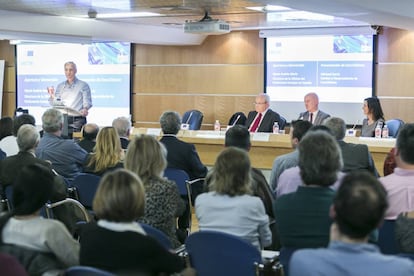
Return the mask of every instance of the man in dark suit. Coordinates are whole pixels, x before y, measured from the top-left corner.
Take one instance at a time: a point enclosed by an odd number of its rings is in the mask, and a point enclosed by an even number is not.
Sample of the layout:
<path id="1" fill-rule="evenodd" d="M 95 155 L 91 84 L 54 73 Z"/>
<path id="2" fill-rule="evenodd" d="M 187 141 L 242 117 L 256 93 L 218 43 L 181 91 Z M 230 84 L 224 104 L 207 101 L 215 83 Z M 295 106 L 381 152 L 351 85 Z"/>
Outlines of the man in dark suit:
<path id="1" fill-rule="evenodd" d="M 181 125 L 181 120 L 179 114 L 173 111 L 168 111 L 163 113 L 160 119 L 160 123 L 163 135 L 159 141 L 167 148 L 167 155 L 168 167 L 169 167 L 185 170 L 191 179 L 204 178 L 207 173 L 207 168 L 202 164 L 194 145 L 185 142 L 178 139 L 176 135 L 180 129 Z"/>
<path id="2" fill-rule="evenodd" d="M 331 116 L 330 115 L 318 109 L 319 101 L 318 95 L 317 94 L 312 92 L 313 93 L 308 93 L 304 98 L 305 107 L 307 111 L 301 113 L 300 112 L 299 119 L 307 121 L 309 121 L 314 125 L 321 125 L 325 119 L 329 118 Z"/>
<path id="3" fill-rule="evenodd" d="M 343 140 L 345 136 L 346 130 L 346 125 L 343 119 L 335 117 L 332 117 L 327 119 L 324 123 L 325 126 L 329 128 L 336 139 L 341 149 L 343 162 L 343 166 L 342 171 L 346 173 L 347 172 L 358 170 L 365 170 L 371 172 L 374 176 L 379 177 L 379 175 L 377 171 L 371 154 L 368 149 L 367 145 L 363 144 L 358 144 L 348 143 Z"/>
<path id="4" fill-rule="evenodd" d="M 264 93 L 257 95 L 254 103 L 255 107 L 255 111 L 250 111 L 247 118 L 245 125 L 249 130 L 251 132 L 273 132 L 273 128 L 274 122 L 278 122 L 280 130 L 284 128 L 284 124 L 281 120 L 280 115 L 269 108 L 270 104 L 270 99 L 268 95 Z"/>
<path id="5" fill-rule="evenodd" d="M 82 128 L 82 134 L 83 138 L 78 142 L 79 146 L 89 153 L 93 152 L 93 150 L 96 144 L 96 138 L 99 131 L 99 128 L 97 124 L 91 123 L 86 123 Z"/>
<path id="6" fill-rule="evenodd" d="M 0 182 L 3 190 L 3 192 L 6 186 L 13 185 L 14 180 L 24 166 L 35 164 L 41 165 L 51 170 L 51 163 L 35 157 L 35 151 L 40 139 L 39 131 L 33 125 L 25 124 L 19 128 L 17 135 L 17 141 L 19 148 L 18 154 L 8 157 L 0 162 Z M 73 209 L 69 209 L 68 206 L 60 206 L 54 208 L 54 215 L 66 225 L 69 231 L 73 232 L 75 228 L 76 223 L 82 216 L 77 217 Z M 62 176 L 55 175 L 52 194 L 50 200 L 54 202 L 67 198 L 66 185 Z"/>

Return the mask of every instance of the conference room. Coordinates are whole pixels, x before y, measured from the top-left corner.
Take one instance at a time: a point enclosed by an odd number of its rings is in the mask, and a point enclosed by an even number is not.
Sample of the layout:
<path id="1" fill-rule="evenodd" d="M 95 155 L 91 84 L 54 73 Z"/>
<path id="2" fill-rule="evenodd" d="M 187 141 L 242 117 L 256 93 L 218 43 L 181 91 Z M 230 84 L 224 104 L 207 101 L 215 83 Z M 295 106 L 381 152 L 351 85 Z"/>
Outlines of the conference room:
<path id="1" fill-rule="evenodd" d="M 4 72 L 2 98 L 2 116 L 14 116 L 16 108 L 23 107 L 32 113 L 38 109 L 37 122 L 41 122 L 40 113 L 47 108 L 44 103 L 34 102 L 37 98 L 24 97 L 24 90 L 29 95 L 47 95 L 46 86 L 57 84 L 63 76 L 63 62 L 71 59 L 55 50 L 49 51 L 51 45 L 76 43 L 79 48 L 91 46 L 103 51 L 113 48 L 112 42 L 126 47 L 129 53 L 111 54 L 122 59 L 121 65 L 128 65 L 116 72 L 97 73 L 88 59 L 78 63 L 78 76 L 90 82 L 94 104 L 88 116 L 88 121 L 97 123 L 101 126 L 109 125 L 114 116 L 130 116 L 135 133 L 158 134 L 160 115 L 167 110 L 175 110 L 182 115 L 189 110 L 200 110 L 203 114 L 203 120 L 199 131 L 183 130 L 178 134 L 180 138 L 195 145 L 202 162 L 212 167 L 224 144 L 224 131 L 232 115 L 237 112 L 247 113 L 253 109 L 256 95 L 266 91 L 271 97 L 271 108 L 286 118 L 289 123 L 305 110 L 303 96 L 310 92 L 317 92 L 320 99 L 320 109 L 345 120 L 349 129 L 359 129 L 363 119 L 363 99 L 373 95 L 380 99 L 386 120 L 397 118 L 411 123 L 414 98 L 411 87 L 414 51 L 414 17 L 407 13 L 413 8 L 410 3 L 377 3 L 374 8 L 369 1 L 334 1 L 329 5 L 301 0 L 277 2 L 292 10 L 262 8 L 276 1 L 152 1 L 143 4 L 138 1 L 120 1 L 126 6 L 111 4 L 93 7 L 79 3 L 73 6 L 64 1 L 33 1 L 32 6 L 18 2 L 0 4 L 0 60 L 4 60 Z M 340 87 L 304 83 L 294 88 L 293 83 L 281 84 L 283 74 L 300 74 L 309 79 L 312 73 L 299 71 L 272 72 L 270 68 L 283 58 L 271 46 L 286 43 L 277 39 L 307 38 L 291 49 L 289 56 L 299 56 L 300 60 L 282 60 L 277 68 L 285 68 L 284 64 L 315 62 L 308 57 L 321 58 L 309 50 L 323 48 L 311 42 L 330 35 L 332 49 L 340 44 L 336 38 L 354 38 L 364 35 L 361 45 L 370 49 L 364 53 L 370 60 L 355 59 L 366 66 L 343 71 L 346 77 L 358 78 L 361 83 L 350 85 L 343 79 Z M 292 151 L 288 134 L 289 124 L 285 134 L 252 134 L 252 147 L 249 154 L 253 165 L 268 174 L 275 157 Z M 395 143 L 395 139 L 362 139 L 358 137 L 347 137 L 350 142 L 367 144 L 373 156 L 378 171 L 382 175 L 384 159 Z M 184 32 L 185 21 L 198 22 L 204 18 L 228 22 L 231 31 L 217 35 Z M 104 19 L 105 14 L 124 10 L 156 12 L 146 17 L 137 17 Z M 37 57 L 24 55 L 32 45 L 45 47 L 39 60 L 32 60 Z M 283 20 L 281 18 L 293 10 L 325 15 L 318 17 L 306 16 L 302 13 Z M 30 60 L 38 64 L 41 72 L 22 71 Z M 22 81 L 25 75 L 41 75 L 38 83 Z M 355 58 L 357 52 L 341 53 L 345 55 L 339 59 L 344 64 L 349 64 L 345 57 Z M 214 133 L 214 123 L 218 120 L 221 124 L 221 131 Z M 36 92 L 24 87 L 27 83 L 34 85 Z M 66 48 L 65 53 L 85 51 Z M 109 68 L 115 63 L 108 61 Z M 362 75 L 353 75 L 358 70 Z M 350 97 L 362 91 L 361 95 Z M 121 86 L 112 86 L 119 82 Z M 32 102 L 23 102 L 29 98 Z"/>

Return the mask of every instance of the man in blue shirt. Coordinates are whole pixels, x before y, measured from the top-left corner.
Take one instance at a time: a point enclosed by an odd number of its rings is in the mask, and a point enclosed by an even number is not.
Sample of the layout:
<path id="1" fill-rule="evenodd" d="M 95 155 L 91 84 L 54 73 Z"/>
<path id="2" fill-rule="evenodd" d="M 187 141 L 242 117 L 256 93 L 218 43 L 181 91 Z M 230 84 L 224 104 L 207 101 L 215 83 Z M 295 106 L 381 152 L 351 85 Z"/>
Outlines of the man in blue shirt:
<path id="1" fill-rule="evenodd" d="M 366 276 L 373 275 L 414 275 L 414 264 L 411 260 L 389 255 L 382 255 L 377 246 L 368 243 L 368 235 L 379 226 L 382 221 L 388 205 L 386 191 L 376 178 L 367 172 L 352 172 L 345 176 L 337 193 L 330 211 L 330 215 L 334 220 L 330 233 L 330 243 L 328 248 L 298 250 L 293 255 L 290 262 L 290 276 L 305 275 L 362 275 Z"/>
<path id="2" fill-rule="evenodd" d="M 73 180 L 75 176 L 82 172 L 83 164 L 87 156 L 87 152 L 71 139 L 64 139 L 61 137 L 63 124 L 63 115 L 58 109 L 48 109 L 42 116 L 42 125 L 44 132 L 44 134 L 40 141 L 36 151 L 36 156 L 41 159 L 46 160 L 51 162 L 52 167 L 56 172 L 64 177 L 69 181 Z"/>
<path id="3" fill-rule="evenodd" d="M 76 131 L 80 131 L 82 126 L 86 123 L 86 116 L 88 115 L 88 111 L 92 106 L 91 91 L 89 85 L 84 81 L 80 80 L 76 77 L 77 69 L 76 64 L 71 61 L 64 63 L 65 76 L 67 80 L 57 85 L 56 92 L 55 92 L 53 87 L 48 87 L 49 98 L 49 102 L 54 106 L 62 108 L 68 116 L 68 125 L 71 127 L 68 132 Z"/>

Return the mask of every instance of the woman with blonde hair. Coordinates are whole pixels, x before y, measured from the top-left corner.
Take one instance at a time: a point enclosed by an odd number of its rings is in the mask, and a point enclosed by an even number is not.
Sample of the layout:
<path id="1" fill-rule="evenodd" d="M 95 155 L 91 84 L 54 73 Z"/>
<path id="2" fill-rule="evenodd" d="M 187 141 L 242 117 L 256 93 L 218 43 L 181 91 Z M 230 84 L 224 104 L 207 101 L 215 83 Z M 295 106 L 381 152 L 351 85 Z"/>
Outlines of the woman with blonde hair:
<path id="1" fill-rule="evenodd" d="M 118 168 L 122 168 L 123 164 L 121 161 L 123 157 L 123 151 L 120 143 L 120 139 L 116 130 L 112 127 L 103 127 L 98 133 L 96 140 L 95 151 L 89 154 L 86 160 L 84 167 L 84 172 L 88 173 L 92 173 L 98 175 L 102 175 L 108 171 Z"/>
<path id="2" fill-rule="evenodd" d="M 145 214 L 139 221 L 150 225 L 164 232 L 169 238 L 172 243 L 173 247 L 178 247 L 180 243 L 177 238 L 176 231 L 176 218 L 184 212 L 185 207 L 184 203 L 179 194 L 177 185 L 173 182 L 163 177 L 163 173 L 167 165 L 166 156 L 166 151 L 163 145 L 152 136 L 146 135 L 142 135 L 136 137 L 130 141 L 124 163 L 125 168 L 133 172 L 140 177 L 144 184 L 145 190 L 146 203 Z"/>
<path id="3" fill-rule="evenodd" d="M 168 251 L 154 239 L 148 236 L 136 220 L 144 214 L 145 200 L 145 191 L 142 181 L 135 174 L 124 169 L 119 169 L 108 173 L 102 178 L 93 202 L 93 208 L 99 220 L 82 226 L 80 233 L 81 240 L 80 261 L 81 265 L 91 266 L 117 273 L 130 273 L 127 275 L 158 275 L 162 273 L 170 274 L 184 270 L 184 265 L 180 257 Z"/>
<path id="4" fill-rule="evenodd" d="M 195 204 L 195 208 L 200 230 L 209 230 L 220 231 L 237 236 L 251 243 L 259 249 L 270 245 L 272 241 L 272 235 L 269 226 L 269 219 L 266 214 L 264 205 L 260 198 L 252 195 L 251 186 L 251 177 L 250 173 L 251 169 L 250 161 L 247 152 L 244 150 L 233 147 L 228 147 L 222 151 L 217 158 L 214 166 L 209 174 L 210 179 L 209 192 L 199 195 L 196 199 Z"/>

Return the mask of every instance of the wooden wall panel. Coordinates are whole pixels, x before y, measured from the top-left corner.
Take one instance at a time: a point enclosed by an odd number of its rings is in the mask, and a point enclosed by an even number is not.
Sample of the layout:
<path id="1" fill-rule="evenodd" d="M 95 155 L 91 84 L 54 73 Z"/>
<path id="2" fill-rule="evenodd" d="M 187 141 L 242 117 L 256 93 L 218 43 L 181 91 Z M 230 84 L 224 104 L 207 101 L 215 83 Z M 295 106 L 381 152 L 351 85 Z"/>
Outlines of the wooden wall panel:
<path id="1" fill-rule="evenodd" d="M 135 67 L 133 78 L 133 93 L 163 93 L 167 94 L 174 93 L 203 94 L 249 94 L 261 92 L 263 89 L 263 64 L 248 65 L 208 66 L 195 66 Z"/>
<path id="2" fill-rule="evenodd" d="M 403 121 L 411 123 L 414 123 L 414 96 L 412 99 L 408 99 L 404 98 L 398 99 L 381 98 L 381 104 L 383 109 L 384 115 L 386 120 L 396 118 L 402 119 Z"/>
<path id="3" fill-rule="evenodd" d="M 229 34 L 217 36 L 209 36 L 201 45 L 193 46 L 169 46 L 147 45 L 137 44 L 135 48 L 134 57 L 134 64 L 221 64 L 225 63 L 230 64 L 252 64 L 263 63 L 264 56 L 263 53 L 263 40 L 259 38 L 258 31 L 248 31 L 246 32 L 232 32 Z"/>
<path id="4" fill-rule="evenodd" d="M 378 82 L 377 91 L 377 95 L 380 97 L 388 96 L 386 97 L 414 97 L 413 77 L 414 75 L 414 63 L 394 63 L 388 64 L 378 64 L 377 69 L 377 78 Z"/>
<path id="5" fill-rule="evenodd" d="M 379 63 L 384 62 L 414 62 L 414 32 L 410 31 L 403 30 L 391 28 L 384 28 L 380 35 L 378 35 L 378 47 L 377 55 Z"/>
<path id="6" fill-rule="evenodd" d="M 215 120 L 219 120 L 224 125 L 226 125 L 231 115 L 237 111 L 247 112 L 253 109 L 253 104 L 255 96 L 233 97 L 231 96 L 205 96 L 195 95 L 191 96 L 175 95 L 169 95 L 159 96 L 134 94 L 132 98 L 134 107 L 133 112 L 133 121 L 135 122 L 135 126 L 144 127 L 159 127 L 158 119 L 165 110 L 173 110 L 178 112 L 182 115 L 186 110 L 197 109 L 204 113 L 202 129 L 212 129 Z"/>
<path id="7" fill-rule="evenodd" d="M 1 116 L 13 116 L 15 111 L 16 103 L 16 78 L 15 55 L 15 45 L 10 45 L 9 41 L 3 40 L 0 43 L 0 59 L 5 60 L 5 67 L 3 88 L 2 109 Z"/>

